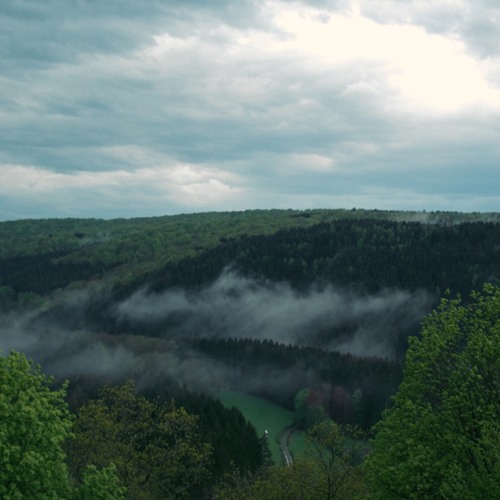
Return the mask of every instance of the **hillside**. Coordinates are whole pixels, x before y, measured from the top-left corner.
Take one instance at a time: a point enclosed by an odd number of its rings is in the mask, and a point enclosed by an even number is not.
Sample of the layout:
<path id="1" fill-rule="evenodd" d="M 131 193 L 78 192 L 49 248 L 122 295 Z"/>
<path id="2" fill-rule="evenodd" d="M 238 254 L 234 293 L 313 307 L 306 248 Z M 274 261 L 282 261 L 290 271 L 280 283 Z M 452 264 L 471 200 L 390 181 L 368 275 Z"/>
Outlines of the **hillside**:
<path id="1" fill-rule="evenodd" d="M 21 220 L 0 223 L 0 306 L 4 314 L 1 321 L 3 349 L 23 349 L 58 375 L 71 377 L 97 369 L 105 376 L 123 372 L 138 377 L 134 361 L 143 350 L 141 339 L 154 338 L 170 343 L 165 355 L 171 367 L 169 373 L 187 387 L 226 387 L 265 397 L 290 408 L 295 393 L 304 387 L 317 387 L 329 412 L 339 420 L 372 426 L 398 386 L 408 336 L 419 333 L 421 321 L 445 292 L 465 296 L 484 281 L 496 282 L 500 276 L 500 214 L 481 214 L 368 211 L 354 210 L 275 210 L 190 214 L 150 218 L 106 220 L 77 219 Z M 353 394 L 363 393 L 364 415 L 354 415 Z M 155 360 L 139 376 L 154 379 L 161 361 Z"/>
<path id="2" fill-rule="evenodd" d="M 57 289 L 81 286 L 83 282 L 125 283 L 146 281 L 149 277 L 178 262 L 193 259 L 204 262 L 222 249 L 226 259 L 243 258 L 235 252 L 234 246 L 249 243 L 255 246 L 255 238 L 271 237 L 279 231 L 284 235 L 289 229 L 303 230 L 294 238 L 293 249 L 289 243 L 284 257 L 297 259 L 296 251 L 300 252 L 301 262 L 308 257 L 303 254 L 304 246 L 298 245 L 297 238 L 304 238 L 308 229 L 320 224 L 327 225 L 338 221 L 358 227 L 360 221 L 391 222 L 420 222 L 419 226 L 435 225 L 445 235 L 453 231 L 450 227 L 466 223 L 500 222 L 500 214 L 470 214 L 443 212 L 397 212 L 337 209 L 300 211 L 288 210 L 259 210 L 239 212 L 206 213 L 147 218 L 103 220 L 93 219 L 63 219 L 25 220 L 0 222 L 0 303 L 4 308 L 21 297 L 23 303 L 34 299 L 32 294 L 45 295 Z M 349 248 L 354 245 L 365 251 L 369 250 L 363 240 L 364 234 L 351 234 Z M 404 241 L 379 241 L 387 247 L 415 243 L 403 235 Z M 317 277 L 318 269 L 307 270 L 309 282 Z M 274 269 L 273 279 L 288 279 L 279 275 L 279 267 Z M 266 259 L 260 259 L 259 268 L 265 267 Z M 190 281 L 200 281 L 200 276 L 190 277 Z M 250 251 L 246 249 L 247 256 L 255 261 Z M 342 272 L 349 272 L 349 264 Z M 222 271 L 219 264 L 217 272 Z"/>

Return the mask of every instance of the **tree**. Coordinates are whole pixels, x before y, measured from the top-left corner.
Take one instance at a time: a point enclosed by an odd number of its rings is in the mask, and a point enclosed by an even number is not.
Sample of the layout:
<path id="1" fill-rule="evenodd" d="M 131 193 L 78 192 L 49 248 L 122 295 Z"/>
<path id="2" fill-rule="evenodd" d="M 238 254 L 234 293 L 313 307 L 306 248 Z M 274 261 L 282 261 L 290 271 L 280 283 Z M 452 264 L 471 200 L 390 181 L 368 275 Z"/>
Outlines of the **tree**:
<path id="1" fill-rule="evenodd" d="M 84 470 L 82 484 L 76 488 L 73 497 L 74 500 L 121 500 L 125 498 L 126 488 L 120 485 L 115 466 L 111 464 L 109 467 L 98 470 L 94 465 L 90 465 Z"/>
<path id="2" fill-rule="evenodd" d="M 106 387 L 101 391 L 99 399 L 90 401 L 81 407 L 74 428 L 75 438 L 69 449 L 70 464 L 74 475 L 81 480 L 84 468 L 89 464 L 105 467 L 112 463 L 116 466 L 117 473 L 121 481 L 127 488 L 128 498 L 140 499 L 169 498 L 191 498 L 199 496 L 208 479 L 208 465 L 210 458 L 210 447 L 201 440 L 198 432 L 197 419 L 182 408 L 177 408 L 173 403 L 161 404 L 136 395 L 132 382 L 118 387 Z"/>
<path id="3" fill-rule="evenodd" d="M 361 469 L 363 434 L 359 429 L 352 426 L 341 426 L 329 420 L 325 420 L 309 430 L 307 434 L 307 443 L 306 456 L 315 466 L 315 476 L 316 484 L 314 489 L 317 498 L 326 499 L 343 498 L 341 499 L 357 498 L 364 493 L 365 486 Z"/>
<path id="4" fill-rule="evenodd" d="M 382 420 L 376 427 L 376 436 L 373 442 L 373 450 L 366 464 L 374 498 L 445 498 L 449 499 L 498 498 L 500 479 L 500 288 L 486 283 L 481 292 L 472 293 L 470 302 L 464 304 L 460 298 L 452 300 L 443 299 L 438 309 L 431 313 L 424 321 L 421 339 L 412 337 L 407 355 L 403 381 L 394 399 L 394 406 L 385 412 Z"/>
<path id="5" fill-rule="evenodd" d="M 359 388 L 353 392 L 352 397 L 352 402 L 353 416 L 354 424 L 362 429 L 364 422 L 364 407 L 363 394 L 362 390 Z"/>
<path id="6" fill-rule="evenodd" d="M 295 415 L 295 422 L 296 426 L 302 429 L 309 429 L 327 418 L 326 413 L 323 407 L 321 396 L 318 391 L 311 389 L 303 389 L 298 391 L 294 399 Z"/>
<path id="7" fill-rule="evenodd" d="M 27 359 L 24 354 L 13 352 L 7 357 L 0 357 L 0 498 L 7 500 L 27 498 L 91 500 L 118 500 L 123 498 L 124 488 L 120 487 L 113 466 L 99 471 L 92 465 L 84 471 L 82 484 L 74 486 L 70 482 L 65 461 L 64 442 L 72 437 L 71 431 L 73 416 L 69 411 L 65 400 L 66 384 L 56 391 L 52 389 L 53 380 L 41 372 L 40 367 Z"/>
<path id="8" fill-rule="evenodd" d="M 215 498 L 223 500 L 277 500 L 300 499 L 309 500 L 352 499 L 359 498 L 366 493 L 362 471 L 360 465 L 360 441 L 348 438 L 344 431 L 352 433 L 354 429 L 342 428 L 331 421 L 326 420 L 307 431 L 307 448 L 305 454 L 295 457 L 291 465 L 280 465 L 269 467 L 253 478 L 236 474 L 228 477 L 225 482 L 215 490 Z"/>
<path id="9" fill-rule="evenodd" d="M 28 360 L 23 354 L 12 352 L 8 357 L 0 357 L 0 498 L 7 499 L 34 498 L 67 498 L 70 491 L 65 456 L 62 446 L 64 442 L 71 434 L 72 419 L 65 401 L 65 386 L 58 390 L 51 390 L 52 379 L 41 373 L 39 366 Z"/>
<path id="10" fill-rule="evenodd" d="M 300 389 L 295 396 L 294 400 L 295 416 L 295 424 L 300 428 L 304 428 L 306 425 L 306 417 L 307 409 L 306 402 L 309 391 L 309 389 Z"/>

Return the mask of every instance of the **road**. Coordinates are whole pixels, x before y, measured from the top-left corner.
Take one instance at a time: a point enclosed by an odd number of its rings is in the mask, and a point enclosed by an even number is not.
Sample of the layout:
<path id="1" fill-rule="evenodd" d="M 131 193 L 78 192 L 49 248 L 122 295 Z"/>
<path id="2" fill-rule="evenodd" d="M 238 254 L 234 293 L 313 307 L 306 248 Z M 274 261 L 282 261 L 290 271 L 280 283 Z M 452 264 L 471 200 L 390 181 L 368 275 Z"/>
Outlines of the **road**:
<path id="1" fill-rule="evenodd" d="M 286 465 L 289 466 L 293 463 L 292 457 L 288 448 L 288 444 L 291 437 L 296 428 L 293 427 L 288 429 L 281 435 L 280 442 L 280 446 Z"/>

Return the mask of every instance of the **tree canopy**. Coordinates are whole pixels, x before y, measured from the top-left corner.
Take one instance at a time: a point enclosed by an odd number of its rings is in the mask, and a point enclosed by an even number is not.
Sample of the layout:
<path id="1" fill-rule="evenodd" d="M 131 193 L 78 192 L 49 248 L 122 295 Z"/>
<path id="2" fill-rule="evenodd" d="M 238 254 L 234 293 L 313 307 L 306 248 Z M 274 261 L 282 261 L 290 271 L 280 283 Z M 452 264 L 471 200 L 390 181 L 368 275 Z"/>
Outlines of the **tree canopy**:
<path id="1" fill-rule="evenodd" d="M 290 465 L 275 465 L 261 471 L 254 477 L 237 475 L 228 477 L 215 491 L 215 498 L 223 500 L 259 500 L 294 499 L 315 500 L 352 499 L 363 498 L 366 492 L 361 465 L 361 440 L 357 439 L 363 435 L 358 429 L 340 426 L 330 420 L 325 420 L 310 429 L 306 435 L 306 451 L 298 455 Z"/>
<path id="2" fill-rule="evenodd" d="M 69 460 L 74 476 L 83 479 L 82 472 L 90 463 L 104 468 L 111 463 L 115 465 L 120 480 L 127 488 L 127 497 L 135 499 L 146 498 L 192 498 L 200 495 L 208 480 L 210 449 L 209 445 L 202 441 L 198 431 L 197 418 L 187 413 L 184 408 L 175 406 L 173 402 L 169 404 L 161 404 L 136 394 L 132 382 L 120 386 L 103 388 L 98 399 L 89 401 L 80 408 L 74 427 L 75 437 L 69 448 Z"/>
<path id="3" fill-rule="evenodd" d="M 42 374 L 38 366 L 27 360 L 23 354 L 14 352 L 6 357 L 0 357 L 0 497 L 4 499 L 31 498 L 64 498 L 68 496 L 69 486 L 67 470 L 64 460 L 65 456 L 62 445 L 71 433 L 72 420 L 65 401 L 65 387 L 58 390 L 50 390 L 51 379 Z"/>
<path id="4" fill-rule="evenodd" d="M 88 466 L 83 472 L 82 484 L 75 485 L 70 481 L 65 460 L 64 443 L 73 436 L 71 431 L 73 419 L 65 400 L 66 385 L 55 391 L 52 387 L 53 380 L 41 372 L 40 367 L 26 358 L 24 354 L 12 352 L 8 357 L 0 357 L 0 498 L 7 500 L 27 498 L 93 500 L 122 499 L 126 489 L 119 485 L 114 467 L 110 466 L 99 470 L 93 466 Z"/>
<path id="5" fill-rule="evenodd" d="M 481 292 L 474 292 L 466 304 L 460 299 L 443 299 L 440 306 L 424 320 L 421 339 L 412 337 L 407 355 L 403 381 L 394 399 L 394 406 L 385 412 L 383 419 L 376 427 L 376 436 L 373 443 L 373 451 L 367 461 L 368 473 L 375 498 L 461 498 L 498 498 L 500 479 L 500 288 L 486 283 Z"/>

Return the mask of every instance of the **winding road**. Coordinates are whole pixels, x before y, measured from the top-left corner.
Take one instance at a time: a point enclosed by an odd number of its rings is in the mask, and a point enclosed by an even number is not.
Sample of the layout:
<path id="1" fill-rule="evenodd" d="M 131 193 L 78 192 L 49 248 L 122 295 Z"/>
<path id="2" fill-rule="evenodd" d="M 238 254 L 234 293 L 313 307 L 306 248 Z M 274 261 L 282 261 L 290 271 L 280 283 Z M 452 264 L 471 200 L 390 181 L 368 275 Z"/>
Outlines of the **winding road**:
<path id="1" fill-rule="evenodd" d="M 289 466 L 293 464 L 293 460 L 288 447 L 289 441 L 292 435 L 295 430 L 295 426 L 286 430 L 283 433 L 280 438 L 280 446 L 286 465 Z"/>

